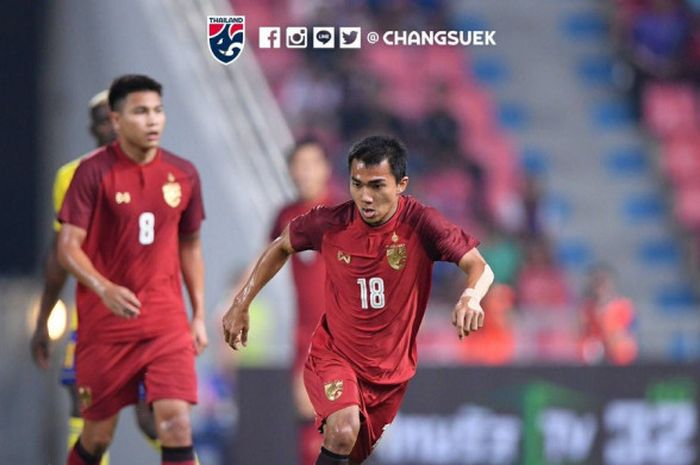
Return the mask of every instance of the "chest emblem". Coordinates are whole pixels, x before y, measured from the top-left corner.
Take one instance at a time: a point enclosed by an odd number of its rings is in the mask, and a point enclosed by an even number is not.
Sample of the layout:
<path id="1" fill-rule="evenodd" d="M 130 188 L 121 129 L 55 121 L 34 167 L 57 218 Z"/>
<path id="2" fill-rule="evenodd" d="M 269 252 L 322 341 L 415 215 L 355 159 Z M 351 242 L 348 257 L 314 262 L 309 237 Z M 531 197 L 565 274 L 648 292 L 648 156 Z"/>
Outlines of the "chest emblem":
<path id="1" fill-rule="evenodd" d="M 406 267 L 405 266 L 407 261 L 407 253 L 406 244 L 398 244 L 399 239 L 398 235 L 394 232 L 392 236 L 392 240 L 393 244 L 387 246 L 386 253 L 388 263 L 392 269 L 399 271 Z"/>
<path id="2" fill-rule="evenodd" d="M 350 264 L 351 260 L 351 256 L 349 254 L 345 254 L 345 253 L 339 250 L 337 253 L 337 259 L 340 261 L 345 263 L 346 264 Z"/>
<path id="3" fill-rule="evenodd" d="M 343 393 L 343 380 L 336 380 L 331 382 L 324 384 L 324 388 L 325 394 L 328 400 L 333 401 L 337 400 Z"/>
<path id="4" fill-rule="evenodd" d="M 115 200 L 118 205 L 122 204 L 126 204 L 130 203 L 131 199 L 130 194 L 129 192 L 116 192 L 115 196 Z"/>
<path id="5" fill-rule="evenodd" d="M 177 207 L 180 203 L 182 198 L 182 194 L 181 185 L 177 182 L 175 182 L 175 178 L 172 173 L 168 173 L 168 182 L 162 186 L 163 196 L 165 201 L 169 206 L 173 208 Z"/>

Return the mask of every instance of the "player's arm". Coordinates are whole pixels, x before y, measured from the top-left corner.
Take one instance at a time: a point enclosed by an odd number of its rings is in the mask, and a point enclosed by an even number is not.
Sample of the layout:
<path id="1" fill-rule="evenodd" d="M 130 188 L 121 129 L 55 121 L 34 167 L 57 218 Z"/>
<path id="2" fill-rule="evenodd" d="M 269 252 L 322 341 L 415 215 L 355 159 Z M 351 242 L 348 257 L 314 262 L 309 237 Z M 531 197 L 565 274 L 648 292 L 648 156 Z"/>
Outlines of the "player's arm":
<path id="1" fill-rule="evenodd" d="M 469 335 L 470 331 L 475 331 L 482 327 L 484 322 L 484 313 L 480 303 L 487 292 L 494 279 L 494 275 L 491 269 L 476 248 L 473 248 L 463 255 L 459 262 L 459 266 L 467 275 L 467 287 L 460 297 L 452 313 L 452 323 L 457 329 L 460 339 Z"/>
<path id="2" fill-rule="evenodd" d="M 238 350 L 238 344 L 247 345 L 247 338 L 249 327 L 249 320 L 248 313 L 251 302 L 268 281 L 274 277 L 286 262 L 291 254 L 295 253 L 291 243 L 288 225 L 280 236 L 269 244 L 259 257 L 254 268 L 248 275 L 243 286 L 236 295 L 231 306 L 224 316 L 222 321 L 225 340 L 234 350 Z"/>
<path id="3" fill-rule="evenodd" d="M 55 234 L 44 263 L 44 286 L 42 292 L 34 333 L 31 340 L 31 350 L 33 359 L 38 366 L 45 369 L 48 368 L 50 354 L 50 343 L 47 325 L 50 314 L 56 303 L 67 278 L 67 272 L 63 269 L 58 261 L 57 252 L 57 237 Z"/>
<path id="4" fill-rule="evenodd" d="M 87 234 L 86 230 L 74 225 L 64 223 L 59 234 L 57 247 L 59 263 L 77 278 L 80 282 L 98 295 L 102 301 L 115 315 L 129 319 L 136 318 L 140 312 L 140 303 L 136 295 L 127 288 L 114 284 L 98 272 L 89 258 L 81 248 Z"/>
<path id="5" fill-rule="evenodd" d="M 191 328 L 197 354 L 199 354 L 208 346 L 208 340 L 205 323 L 204 290 L 204 262 L 202 253 L 201 242 L 199 231 L 189 234 L 181 234 L 179 238 L 179 253 L 183 277 L 190 299 L 192 310 L 192 317 Z"/>

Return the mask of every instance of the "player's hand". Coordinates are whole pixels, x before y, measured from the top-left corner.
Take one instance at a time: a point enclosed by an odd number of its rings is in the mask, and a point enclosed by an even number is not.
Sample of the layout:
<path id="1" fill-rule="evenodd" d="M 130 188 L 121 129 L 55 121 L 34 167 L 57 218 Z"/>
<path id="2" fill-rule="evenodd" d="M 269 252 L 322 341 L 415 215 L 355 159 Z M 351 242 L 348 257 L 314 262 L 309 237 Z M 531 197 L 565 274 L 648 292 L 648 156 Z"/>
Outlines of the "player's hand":
<path id="1" fill-rule="evenodd" d="M 200 355 L 205 349 L 208 345 L 208 339 L 205 322 L 203 318 L 197 317 L 192 319 L 191 328 L 195 350 L 197 355 Z"/>
<path id="2" fill-rule="evenodd" d="M 32 357 L 36 365 L 42 369 L 46 369 L 49 367 L 50 353 L 50 340 L 47 329 L 45 325 L 42 325 L 37 327 L 31 339 L 30 346 Z"/>
<path id="3" fill-rule="evenodd" d="M 140 308 L 141 304 L 136 295 L 126 287 L 116 285 L 109 283 L 103 290 L 100 295 L 103 303 L 106 306 L 117 316 L 127 319 L 134 319 L 138 317 L 140 313 Z"/>
<path id="4" fill-rule="evenodd" d="M 248 307 L 243 305 L 235 298 L 233 303 L 222 319 L 224 338 L 227 344 L 235 350 L 239 350 L 239 345 L 243 347 L 247 347 L 247 342 L 249 326 L 249 318 Z"/>
<path id="5" fill-rule="evenodd" d="M 458 336 L 460 340 L 469 335 L 471 331 L 475 331 L 481 328 L 484 322 L 484 312 L 478 300 L 473 297 L 462 296 L 456 305 L 452 313 L 452 323 L 457 329 Z"/>

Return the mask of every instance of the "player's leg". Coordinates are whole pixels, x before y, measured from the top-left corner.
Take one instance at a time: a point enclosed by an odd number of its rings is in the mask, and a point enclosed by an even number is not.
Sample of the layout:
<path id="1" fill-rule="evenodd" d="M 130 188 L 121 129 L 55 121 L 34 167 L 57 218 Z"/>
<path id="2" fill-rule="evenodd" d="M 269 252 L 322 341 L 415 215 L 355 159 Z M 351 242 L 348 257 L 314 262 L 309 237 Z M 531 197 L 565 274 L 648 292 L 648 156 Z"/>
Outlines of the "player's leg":
<path id="1" fill-rule="evenodd" d="M 67 465 L 98 465 L 103 455 L 108 448 L 112 441 L 118 418 L 118 413 L 108 418 L 101 420 L 85 420 L 82 431 L 78 439 L 70 450 L 67 461 Z"/>
<path id="2" fill-rule="evenodd" d="M 195 465 L 195 461 L 190 418 L 190 404 L 186 401 L 178 399 L 160 399 L 153 403 L 157 431 L 162 451 L 162 465 Z"/>
<path id="3" fill-rule="evenodd" d="M 76 383 L 75 364 L 75 353 L 77 337 L 77 316 L 75 310 L 71 314 L 71 331 L 65 353 L 61 375 L 61 383 L 67 390 L 70 404 L 69 409 L 67 444 L 67 450 L 70 451 L 75 445 L 84 427 L 84 422 L 81 416 L 80 407 L 80 400 Z M 105 451 L 99 465 L 109 465 L 109 453 Z"/>
<path id="4" fill-rule="evenodd" d="M 137 424 L 144 437 L 147 442 L 156 452 L 160 453 L 160 444 L 158 439 L 155 421 L 153 412 L 146 400 L 145 386 L 141 382 L 139 385 L 139 400 L 135 407 L 135 413 Z"/>
<path id="5" fill-rule="evenodd" d="M 144 354 L 148 361 L 145 377 L 146 399 L 153 408 L 157 434 L 161 447 L 162 464 L 172 465 L 195 465 L 195 456 L 192 439 L 190 416 L 190 408 L 197 400 L 197 388 L 194 362 L 195 354 L 190 331 L 159 336 L 149 343 Z"/>
<path id="6" fill-rule="evenodd" d="M 360 431 L 360 410 L 358 405 L 351 405 L 332 413 L 326 418 L 323 430 L 323 446 L 316 462 L 317 465 L 339 465 L 349 463 L 348 458 L 354 447 Z"/>
<path id="7" fill-rule="evenodd" d="M 303 373 L 305 386 L 316 414 L 316 426 L 322 426 L 323 436 L 323 445 L 315 461 L 315 465 L 347 465 L 349 461 L 349 455 L 353 448 L 361 429 L 361 419 L 363 401 L 360 394 L 356 375 L 346 360 L 330 351 L 320 349 L 315 351 L 315 355 L 309 355 Z"/>
<path id="8" fill-rule="evenodd" d="M 303 382 L 303 362 L 294 371 L 292 381 L 292 389 L 298 425 L 298 448 L 300 465 L 309 465 L 313 464 L 323 443 L 323 437 L 319 431 L 315 424 L 315 415 L 313 407 Z"/>

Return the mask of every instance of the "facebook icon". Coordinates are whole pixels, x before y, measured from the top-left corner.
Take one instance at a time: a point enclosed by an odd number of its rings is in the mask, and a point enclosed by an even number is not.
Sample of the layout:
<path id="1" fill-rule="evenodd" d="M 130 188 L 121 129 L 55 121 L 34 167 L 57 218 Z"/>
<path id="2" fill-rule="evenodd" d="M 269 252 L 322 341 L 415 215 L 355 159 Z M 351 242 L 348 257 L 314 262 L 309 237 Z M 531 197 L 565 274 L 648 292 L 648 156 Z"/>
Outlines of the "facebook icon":
<path id="1" fill-rule="evenodd" d="M 259 48 L 280 48 L 281 40 L 280 27 L 259 27 Z"/>

